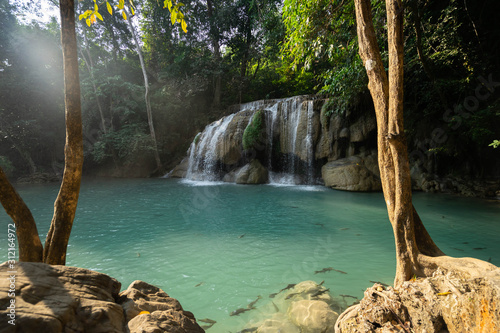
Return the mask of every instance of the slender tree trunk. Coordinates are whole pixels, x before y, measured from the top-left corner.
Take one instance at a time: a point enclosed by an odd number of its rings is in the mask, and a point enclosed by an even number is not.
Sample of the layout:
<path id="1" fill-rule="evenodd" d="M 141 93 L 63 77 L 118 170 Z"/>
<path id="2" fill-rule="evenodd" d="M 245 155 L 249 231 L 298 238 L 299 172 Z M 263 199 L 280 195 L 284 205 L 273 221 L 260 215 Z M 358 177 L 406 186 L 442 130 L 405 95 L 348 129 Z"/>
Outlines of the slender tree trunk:
<path id="1" fill-rule="evenodd" d="M 0 201 L 5 209 L 5 210 L 15 223 L 19 253 L 19 261 L 42 262 L 43 248 L 38 233 L 35 221 L 29 209 L 17 192 L 8 180 L 3 170 L 0 167 Z"/>
<path id="2" fill-rule="evenodd" d="M 141 67 L 144 79 L 145 93 L 145 99 L 148 122 L 151 137 L 153 142 L 154 148 L 154 155 L 157 166 L 157 171 L 161 172 L 163 168 L 161 162 L 158 151 L 158 146 L 154 126 L 152 113 L 149 95 L 149 85 L 147 73 L 145 64 L 140 44 L 136 33 L 131 21 L 132 18 L 129 14 L 129 18 L 127 21 L 136 46 L 139 57 Z"/>
<path id="3" fill-rule="evenodd" d="M 84 29 L 84 37 L 85 49 L 87 54 L 87 58 L 81 48 L 81 54 L 83 58 L 90 76 L 98 109 L 100 117 L 102 130 L 105 135 L 107 134 L 106 122 L 105 119 L 103 109 L 101 105 L 100 101 L 93 71 L 94 69 L 93 61 L 88 46 L 88 42 L 87 35 Z"/>
<path id="4" fill-rule="evenodd" d="M 61 30 L 61 40 L 63 52 L 65 104 L 66 128 L 65 165 L 62 183 L 54 205 L 54 213 L 45 243 L 43 259 L 47 263 L 64 265 L 66 260 L 66 250 L 76 211 L 81 181 L 83 161 L 83 146 L 80 92 L 77 49 L 75 27 L 74 0 L 60 0 Z"/>
<path id="5" fill-rule="evenodd" d="M 221 60 L 220 46 L 219 39 L 219 32 L 216 26 L 215 22 L 213 4 L 212 0 L 207 0 L 207 11 L 208 17 L 210 21 L 210 28 L 211 42 L 214 53 L 214 59 L 217 65 L 220 66 Z M 214 77 L 214 89 L 213 106 L 219 106 L 221 99 L 221 86 L 222 82 L 221 78 L 221 74 L 218 72 Z"/>
<path id="6" fill-rule="evenodd" d="M 365 66 L 369 79 L 368 86 L 374 102 L 377 121 L 378 132 L 377 136 L 379 165 L 384 195 L 395 238 L 397 263 L 395 281 L 395 287 L 415 275 L 419 276 L 423 275 L 417 259 L 420 253 L 416 240 L 416 233 L 429 253 L 442 253 L 432 241 L 419 218 L 416 225 L 414 218 L 419 217 L 412 205 L 410 170 L 406 141 L 404 136 L 403 113 L 403 9 L 401 0 L 386 0 L 389 60 L 389 72 L 387 76 L 381 57 L 372 20 L 370 1 L 366 0 L 355 0 L 356 15 L 359 44 L 359 52 Z"/>

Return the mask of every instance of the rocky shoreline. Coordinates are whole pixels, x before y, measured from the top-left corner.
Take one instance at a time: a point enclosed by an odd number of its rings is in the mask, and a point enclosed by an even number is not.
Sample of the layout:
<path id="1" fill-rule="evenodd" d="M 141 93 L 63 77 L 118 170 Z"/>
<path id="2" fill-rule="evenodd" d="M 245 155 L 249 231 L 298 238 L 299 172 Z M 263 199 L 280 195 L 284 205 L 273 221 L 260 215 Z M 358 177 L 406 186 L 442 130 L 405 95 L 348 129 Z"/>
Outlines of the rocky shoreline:
<path id="1" fill-rule="evenodd" d="M 204 331 L 197 323 L 193 313 L 184 310 L 179 302 L 160 289 L 142 281 L 135 281 L 124 291 L 120 293 L 121 283 L 105 274 L 81 268 L 40 263 L 17 262 L 11 267 L 6 262 L 0 265 L 0 317 L 2 321 L 0 333 L 31 333 L 35 332 L 66 333 L 88 332 L 97 333 L 151 333 L 160 332 L 183 333 L 200 333 Z"/>
<path id="2" fill-rule="evenodd" d="M 433 332 L 496 332 L 500 330 L 500 268 L 480 261 L 481 271 L 448 272 L 438 269 L 429 278 L 415 278 L 398 288 L 376 283 L 365 291 L 363 300 L 356 300 L 345 312 L 345 295 L 332 296 L 334 292 L 313 280 L 287 286 L 271 296 L 267 302 L 257 299 L 245 308 L 234 311 L 232 315 L 259 308 L 239 332 L 274 333 L 282 332 L 296 333 Z M 1 333 L 27 332 L 74 333 L 78 332 L 109 333 L 197 333 L 207 330 L 217 332 L 216 322 L 208 319 L 198 321 L 212 324 L 200 326 L 191 312 L 184 310 L 180 303 L 162 290 L 143 281 L 135 281 L 125 290 L 120 292 L 121 284 L 113 278 L 101 273 L 76 267 L 52 266 L 41 263 L 17 263 L 11 268 L 6 262 L 0 265 L 0 315 L 5 322 L 0 328 Z M 478 275 L 472 272 L 483 272 Z"/>

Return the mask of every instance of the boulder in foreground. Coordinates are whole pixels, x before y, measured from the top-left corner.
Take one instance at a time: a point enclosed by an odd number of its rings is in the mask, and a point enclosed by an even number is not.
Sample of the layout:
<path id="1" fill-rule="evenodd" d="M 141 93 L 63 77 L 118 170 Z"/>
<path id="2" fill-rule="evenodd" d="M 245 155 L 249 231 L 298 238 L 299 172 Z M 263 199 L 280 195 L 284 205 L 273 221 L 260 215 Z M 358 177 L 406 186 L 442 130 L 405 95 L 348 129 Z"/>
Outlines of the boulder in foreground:
<path id="1" fill-rule="evenodd" d="M 67 333 L 80 332 L 105 333 L 159 333 L 163 332 L 178 333 L 196 333 L 204 331 L 196 322 L 192 313 L 184 310 L 178 301 L 170 297 L 160 289 L 141 281 L 134 281 L 128 289 L 120 293 L 121 283 L 105 274 L 81 268 L 37 263 L 18 262 L 10 269 L 7 263 L 0 264 L 0 315 L 2 322 L 0 333 L 63 332 Z"/>

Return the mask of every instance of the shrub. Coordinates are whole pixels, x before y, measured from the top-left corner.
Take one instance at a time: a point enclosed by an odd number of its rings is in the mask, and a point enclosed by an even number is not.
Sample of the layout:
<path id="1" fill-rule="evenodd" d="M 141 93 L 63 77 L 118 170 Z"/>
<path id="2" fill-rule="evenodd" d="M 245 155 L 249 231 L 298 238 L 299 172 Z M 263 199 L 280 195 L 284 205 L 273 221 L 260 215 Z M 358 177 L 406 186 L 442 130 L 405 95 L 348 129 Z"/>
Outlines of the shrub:
<path id="1" fill-rule="evenodd" d="M 259 140 L 263 129 L 264 123 L 264 110 L 258 110 L 253 116 L 251 121 L 244 131 L 242 141 L 243 145 L 243 149 L 247 150 L 255 147 Z"/>

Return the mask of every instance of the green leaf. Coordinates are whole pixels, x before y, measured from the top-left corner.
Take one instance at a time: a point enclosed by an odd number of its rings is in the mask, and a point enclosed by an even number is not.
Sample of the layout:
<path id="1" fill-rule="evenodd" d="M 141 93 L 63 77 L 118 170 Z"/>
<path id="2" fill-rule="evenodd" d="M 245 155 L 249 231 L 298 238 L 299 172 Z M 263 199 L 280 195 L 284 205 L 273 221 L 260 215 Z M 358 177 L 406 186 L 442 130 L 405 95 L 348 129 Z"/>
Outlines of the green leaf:
<path id="1" fill-rule="evenodd" d="M 110 15 L 114 14 L 113 13 L 112 6 L 108 3 L 110 2 L 106 2 L 107 6 L 107 9 Z"/>

